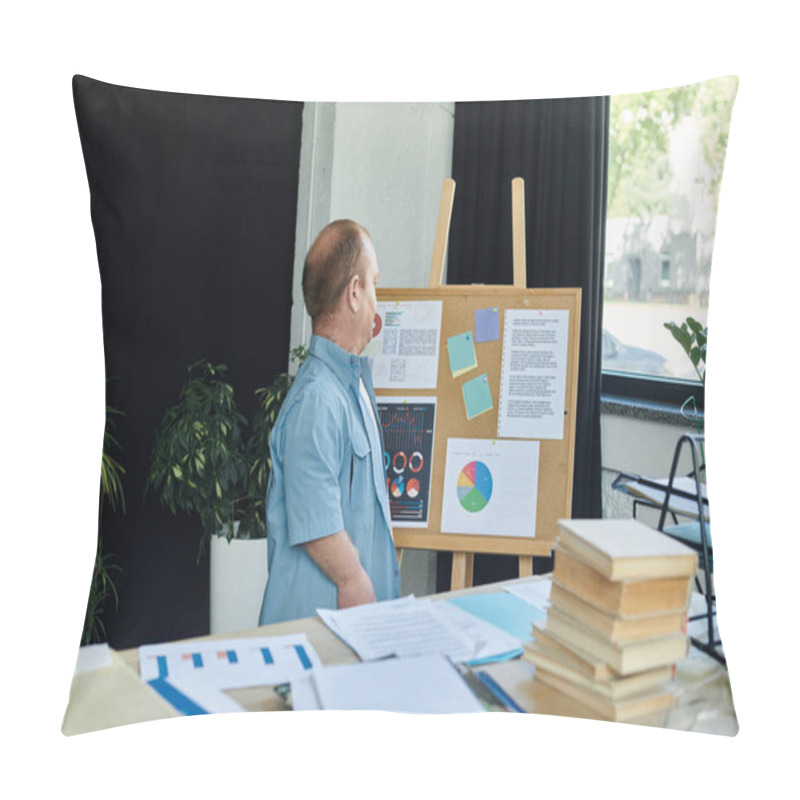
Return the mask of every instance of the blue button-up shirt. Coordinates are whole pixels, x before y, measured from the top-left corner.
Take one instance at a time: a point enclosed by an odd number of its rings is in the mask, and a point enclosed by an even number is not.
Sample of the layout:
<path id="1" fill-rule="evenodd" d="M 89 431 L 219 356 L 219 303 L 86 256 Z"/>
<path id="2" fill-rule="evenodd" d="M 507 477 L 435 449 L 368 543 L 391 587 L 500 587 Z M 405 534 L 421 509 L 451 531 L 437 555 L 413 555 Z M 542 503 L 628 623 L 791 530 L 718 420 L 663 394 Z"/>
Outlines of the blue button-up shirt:
<path id="1" fill-rule="evenodd" d="M 377 601 L 396 598 L 400 593 L 400 576 L 392 532 L 384 465 L 382 437 L 359 390 L 359 379 L 364 382 L 375 419 L 379 419 L 367 358 L 351 355 L 326 338 L 313 336 L 309 352 L 283 404 L 269 441 L 272 463 L 267 496 L 268 578 L 259 623 L 264 624 L 313 615 L 317 608 L 337 608 L 337 587 L 306 553 L 303 544 L 345 530 L 358 551 L 362 566 L 371 578 Z"/>

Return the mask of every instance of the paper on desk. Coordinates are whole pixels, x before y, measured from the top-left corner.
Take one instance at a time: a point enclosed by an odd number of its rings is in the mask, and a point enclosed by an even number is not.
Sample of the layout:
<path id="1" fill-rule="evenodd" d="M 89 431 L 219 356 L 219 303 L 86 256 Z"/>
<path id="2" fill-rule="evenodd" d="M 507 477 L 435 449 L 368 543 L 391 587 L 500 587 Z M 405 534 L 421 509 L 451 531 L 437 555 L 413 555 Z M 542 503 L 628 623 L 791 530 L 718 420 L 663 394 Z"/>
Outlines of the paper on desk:
<path id="1" fill-rule="evenodd" d="M 475 665 L 514 658 L 522 654 L 524 648 L 522 640 L 510 632 L 506 631 L 455 603 L 451 600 L 436 602 L 437 610 L 443 613 L 446 619 L 477 644 L 477 649 L 475 653 L 466 663 L 470 665 Z"/>
<path id="2" fill-rule="evenodd" d="M 322 664 L 304 633 L 286 636 L 268 637 L 249 637 L 221 640 L 192 641 L 146 645 L 139 648 L 140 672 L 143 680 L 166 679 L 173 681 L 184 676 L 202 677 L 207 684 L 218 689 L 242 688 L 251 686 L 272 685 L 289 682 L 293 678 Z"/>
<path id="3" fill-rule="evenodd" d="M 292 711 L 305 711 L 322 710 L 312 679 L 313 673 L 293 679 L 290 683 L 291 703 Z"/>
<path id="4" fill-rule="evenodd" d="M 456 606 L 517 639 L 517 642 L 532 641 L 531 630 L 534 621 L 542 621 L 546 616 L 544 611 L 537 608 L 525 600 L 508 592 L 496 591 L 465 595 L 451 598 L 447 602 Z"/>
<path id="5" fill-rule="evenodd" d="M 157 678 L 147 683 L 178 711 L 187 716 L 203 714 L 241 712 L 245 711 L 242 707 L 203 677 L 188 674 L 170 679 Z"/>
<path id="6" fill-rule="evenodd" d="M 311 678 L 322 708 L 329 710 L 376 710 L 407 713 L 469 713 L 486 711 L 484 707 L 473 694 L 447 658 L 439 654 L 426 655 L 324 667 L 315 671 Z"/>
<path id="7" fill-rule="evenodd" d="M 545 611 L 549 606 L 549 598 L 552 585 L 552 579 L 548 578 L 520 583 L 512 584 L 502 587 L 508 592 L 521 598 L 535 607 Z"/>
<path id="8" fill-rule="evenodd" d="M 393 656 L 409 656 L 440 652 L 455 661 L 465 661 L 475 657 L 480 647 L 480 643 L 472 639 L 446 618 L 445 613 L 434 603 L 418 601 L 412 594 L 403 598 L 338 610 L 318 609 L 317 612 L 326 625 L 352 648 L 363 662 Z"/>

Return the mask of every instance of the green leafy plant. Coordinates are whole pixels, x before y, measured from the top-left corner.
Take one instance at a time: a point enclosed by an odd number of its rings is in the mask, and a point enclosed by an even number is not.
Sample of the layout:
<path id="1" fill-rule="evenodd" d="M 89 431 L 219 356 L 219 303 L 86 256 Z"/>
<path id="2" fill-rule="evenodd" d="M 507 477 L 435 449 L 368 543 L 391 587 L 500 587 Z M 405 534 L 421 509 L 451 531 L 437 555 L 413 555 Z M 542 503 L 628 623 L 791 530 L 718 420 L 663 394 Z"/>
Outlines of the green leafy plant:
<path id="1" fill-rule="evenodd" d="M 687 317 L 685 321 L 679 325 L 674 322 L 664 323 L 664 327 L 668 329 L 681 346 L 691 361 L 704 387 L 705 381 L 705 369 L 707 342 L 707 327 L 691 317 Z"/>
<path id="2" fill-rule="evenodd" d="M 257 389 L 256 394 L 259 401 L 252 423 L 252 435 L 247 446 L 248 478 L 248 494 L 252 499 L 245 522 L 246 529 L 251 531 L 262 530 L 266 531 L 266 493 L 268 477 L 272 467 L 269 442 L 269 438 L 283 403 L 294 380 L 294 375 L 285 372 L 278 375 L 270 386 Z M 290 350 L 290 363 L 302 363 L 308 355 L 308 349 L 301 345 Z"/>
<path id="3" fill-rule="evenodd" d="M 125 514 L 125 500 L 122 480 L 125 470 L 112 454 L 113 450 L 121 447 L 111 431 L 114 426 L 114 417 L 123 413 L 110 406 L 106 406 L 106 417 L 101 464 L 100 501 L 98 516 L 98 542 L 90 589 L 81 641 L 83 645 L 104 641 L 107 635 L 104 618 L 106 606 L 109 598 L 113 598 L 116 609 L 119 601 L 118 592 L 111 573 L 121 571 L 120 565 L 115 564 L 111 555 L 104 550 L 102 535 L 102 522 L 104 506 L 107 502 L 114 511 L 119 509 Z"/>
<path id="4" fill-rule="evenodd" d="M 679 325 L 674 322 L 664 323 L 664 327 L 668 329 L 681 346 L 693 365 L 704 388 L 705 383 L 707 340 L 708 329 L 695 319 L 689 316 Z M 691 395 L 682 405 L 680 411 L 685 418 L 694 423 L 698 434 L 702 433 L 701 416 L 698 411 L 695 396 Z M 692 412 L 691 414 L 686 410 L 691 404 Z M 704 462 L 704 449 L 701 444 L 701 451 Z"/>
<path id="5" fill-rule="evenodd" d="M 175 515 L 180 511 L 198 514 L 203 529 L 198 556 L 199 561 L 209 537 L 220 533 L 227 524 L 228 537 L 232 536 L 246 470 L 242 434 L 246 419 L 236 408 L 233 387 L 223 379 L 228 367 L 200 360 L 189 366 L 187 378 L 180 390 L 178 402 L 166 411 L 157 433 L 146 482 L 146 490 L 152 488 L 158 492 L 161 503 Z"/>
<path id="6" fill-rule="evenodd" d="M 279 409 L 293 380 L 287 373 L 280 374 L 270 387 L 257 390 L 259 403 L 251 426 L 252 436 L 244 440 L 248 421 L 236 408 L 233 387 L 224 379 L 228 367 L 200 360 L 190 366 L 177 403 L 166 411 L 157 432 L 145 487 L 156 490 L 162 504 L 175 514 L 181 511 L 199 516 L 203 532 L 198 553 L 198 563 L 211 536 L 224 535 L 230 541 L 238 524 L 237 537 L 242 538 L 260 538 L 266 535 L 265 498 L 270 462 L 268 440 Z M 304 360 L 307 351 L 303 347 L 292 350 L 292 360 Z"/>

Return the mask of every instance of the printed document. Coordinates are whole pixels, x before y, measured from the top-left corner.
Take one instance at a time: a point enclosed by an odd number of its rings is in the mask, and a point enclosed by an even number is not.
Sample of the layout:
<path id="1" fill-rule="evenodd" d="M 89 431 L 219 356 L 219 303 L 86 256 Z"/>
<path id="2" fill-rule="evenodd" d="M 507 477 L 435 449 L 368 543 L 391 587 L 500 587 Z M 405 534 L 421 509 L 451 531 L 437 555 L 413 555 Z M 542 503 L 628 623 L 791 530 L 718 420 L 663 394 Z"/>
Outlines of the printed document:
<path id="1" fill-rule="evenodd" d="M 420 601 L 411 595 L 395 600 L 367 604 L 339 610 L 318 609 L 317 613 L 329 628 L 347 643 L 363 661 L 385 658 L 391 656 L 407 656 L 441 652 L 455 661 L 465 661 L 475 656 L 481 644 L 474 641 L 445 618 L 443 611 L 436 608 L 436 604 Z"/>
<path id="2" fill-rule="evenodd" d="M 538 485 L 539 441 L 516 441 L 481 439 L 460 439 L 450 438 L 447 443 L 442 505 L 441 529 L 443 533 L 530 537 L 535 537 Z"/>
<path id="3" fill-rule="evenodd" d="M 224 640 L 192 641 L 146 645 L 139 647 L 140 673 L 143 681 L 166 680 L 178 684 L 183 677 L 199 679 L 218 689 L 227 689 L 288 683 L 294 676 L 303 674 L 322 664 L 304 633 L 289 636 L 240 638 Z"/>
<path id="4" fill-rule="evenodd" d="M 562 439 L 564 430 L 567 348 L 569 328 L 569 310 L 528 309 L 520 310 L 510 309 L 505 312 L 505 318 L 498 425 L 498 438 Z"/>
<path id="5" fill-rule="evenodd" d="M 439 346 L 441 330 L 442 301 L 402 302 L 379 302 L 373 330 L 373 339 L 362 353 L 370 359 L 374 388 L 390 389 L 435 389 L 437 384 L 439 361 Z"/>
<path id="6" fill-rule="evenodd" d="M 376 710 L 396 712 L 434 714 L 484 712 L 484 708 L 446 657 L 439 654 L 430 654 L 422 656 L 397 658 L 356 664 L 345 664 L 325 667 L 315 672 L 311 679 L 321 708 L 329 710 Z"/>

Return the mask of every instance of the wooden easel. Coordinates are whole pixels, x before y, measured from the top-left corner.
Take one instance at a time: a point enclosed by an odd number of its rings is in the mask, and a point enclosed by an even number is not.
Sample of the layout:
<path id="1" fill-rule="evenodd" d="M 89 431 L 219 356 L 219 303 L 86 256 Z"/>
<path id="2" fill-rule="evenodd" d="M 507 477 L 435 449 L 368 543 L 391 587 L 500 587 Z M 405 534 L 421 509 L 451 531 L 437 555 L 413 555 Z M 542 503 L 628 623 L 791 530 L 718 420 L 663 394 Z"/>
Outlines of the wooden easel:
<path id="1" fill-rule="evenodd" d="M 444 317 L 459 318 L 456 324 L 461 331 L 473 326 L 465 317 L 476 304 L 498 306 L 504 309 L 529 307 L 566 308 L 573 314 L 570 335 L 572 346 L 569 359 L 574 368 L 566 374 L 571 384 L 565 402 L 565 434 L 562 441 L 545 443 L 541 449 L 548 469 L 540 468 L 540 490 L 545 496 L 540 506 L 550 505 L 541 512 L 547 524 L 530 539 L 443 534 L 432 526 L 430 531 L 395 530 L 399 561 L 404 548 L 452 551 L 451 590 L 473 586 L 474 553 L 503 553 L 518 556 L 520 577 L 533 574 L 533 556 L 550 556 L 557 531 L 556 518 L 569 516 L 572 485 L 572 455 L 574 444 L 574 413 L 576 393 L 577 335 L 576 323 L 580 316 L 580 289 L 552 289 L 530 290 L 526 289 L 526 265 L 524 180 L 516 177 L 512 182 L 513 285 L 509 286 L 445 286 L 442 282 L 456 184 L 451 178 L 444 181 L 441 198 L 428 285 L 427 289 L 409 290 L 379 290 L 379 298 L 406 300 L 442 299 L 445 310 L 443 318 L 443 340 L 446 335 Z M 498 341 L 492 362 L 482 363 L 481 368 L 493 372 L 498 386 L 502 343 Z M 436 392 L 442 402 L 453 389 L 449 384 L 446 367 L 440 365 L 440 387 Z M 496 414 L 495 410 L 493 430 L 488 419 L 474 433 L 477 438 L 496 438 Z M 446 436 L 446 430 L 439 432 L 445 421 L 437 421 L 437 438 Z M 438 458 L 442 459 L 444 437 L 437 447 Z M 472 431 L 452 431 L 450 435 L 473 435 Z M 439 476 L 443 476 L 443 462 L 433 468 Z M 441 497 L 431 503 L 440 514 Z M 432 499 L 435 491 L 433 476 L 430 484 Z M 551 495 L 558 495 L 558 499 L 551 502 Z"/>

